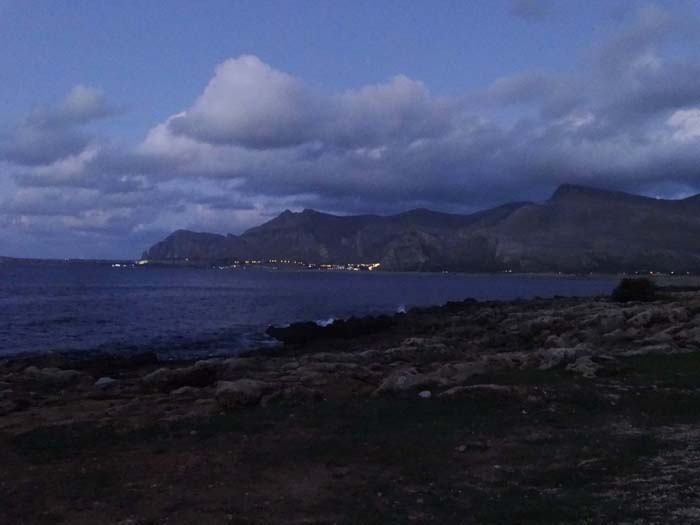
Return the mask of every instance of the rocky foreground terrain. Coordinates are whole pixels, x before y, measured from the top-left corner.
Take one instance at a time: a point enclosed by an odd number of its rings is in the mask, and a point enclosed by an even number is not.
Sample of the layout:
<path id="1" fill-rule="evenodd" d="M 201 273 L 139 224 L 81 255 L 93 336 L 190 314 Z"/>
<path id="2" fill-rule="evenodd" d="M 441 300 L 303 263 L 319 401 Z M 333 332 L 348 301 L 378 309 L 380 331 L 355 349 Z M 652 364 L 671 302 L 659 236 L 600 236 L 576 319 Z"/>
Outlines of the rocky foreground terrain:
<path id="1" fill-rule="evenodd" d="M 311 341 L 245 357 L 162 364 L 150 357 L 75 359 L 60 356 L 0 361 L 0 523 L 363 523 L 700 523 L 700 352 L 700 293 L 678 291 L 652 303 L 616 303 L 607 298 L 562 298 L 498 303 L 467 301 L 398 315 L 379 333 L 339 338 L 317 333 Z"/>

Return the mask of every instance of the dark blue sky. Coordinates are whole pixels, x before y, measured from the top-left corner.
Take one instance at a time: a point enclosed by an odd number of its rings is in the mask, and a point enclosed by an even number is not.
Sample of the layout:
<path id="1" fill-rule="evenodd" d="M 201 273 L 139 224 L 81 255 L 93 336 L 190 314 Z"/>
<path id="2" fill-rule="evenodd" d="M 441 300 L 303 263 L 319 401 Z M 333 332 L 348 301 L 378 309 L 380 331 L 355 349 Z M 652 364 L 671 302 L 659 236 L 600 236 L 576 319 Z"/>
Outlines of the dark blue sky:
<path id="1" fill-rule="evenodd" d="M 691 1 L 555 0 L 290 2 L 226 1 L 69 1 L 0 0 L 0 254 L 22 256 L 134 257 L 169 230 L 183 228 L 237 233 L 286 209 L 311 207 L 335 213 L 394 212 L 418 206 L 467 212 L 510 200 L 543 199 L 561 182 L 582 183 L 676 198 L 700 191 L 700 73 L 698 3 Z"/>

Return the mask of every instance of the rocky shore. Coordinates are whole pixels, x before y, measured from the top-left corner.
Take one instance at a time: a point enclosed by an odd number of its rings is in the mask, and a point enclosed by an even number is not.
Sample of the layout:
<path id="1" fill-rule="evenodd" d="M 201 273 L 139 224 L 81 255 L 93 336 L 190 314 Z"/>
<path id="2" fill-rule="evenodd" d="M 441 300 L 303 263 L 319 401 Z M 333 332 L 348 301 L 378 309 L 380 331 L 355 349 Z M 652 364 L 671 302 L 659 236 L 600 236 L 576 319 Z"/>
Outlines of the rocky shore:
<path id="1" fill-rule="evenodd" d="M 694 487 L 700 467 L 700 292 L 682 291 L 645 303 L 616 303 L 607 298 L 562 298 L 496 302 L 464 301 L 349 326 L 305 333 L 300 326 L 284 347 L 240 357 L 164 364 L 149 356 L 72 360 L 62 355 L 0 361 L 0 522 L 5 523 L 318 523 L 697 523 L 700 519 L 700 494 Z"/>

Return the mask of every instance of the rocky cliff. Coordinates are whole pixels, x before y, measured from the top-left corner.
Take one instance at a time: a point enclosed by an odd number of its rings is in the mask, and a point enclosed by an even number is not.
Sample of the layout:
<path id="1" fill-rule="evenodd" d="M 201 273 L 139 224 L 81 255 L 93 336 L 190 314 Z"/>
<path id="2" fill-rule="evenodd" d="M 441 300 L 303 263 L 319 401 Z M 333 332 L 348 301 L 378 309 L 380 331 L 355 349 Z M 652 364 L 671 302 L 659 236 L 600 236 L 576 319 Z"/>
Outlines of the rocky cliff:
<path id="1" fill-rule="evenodd" d="M 513 203 L 469 215 L 448 214 L 422 209 L 391 216 L 366 215 L 358 216 L 336 216 L 309 210 L 297 213 L 286 211 L 274 219 L 239 236 L 178 231 L 145 252 L 143 257 L 150 260 L 215 262 L 239 259 L 294 259 L 312 263 L 379 263 L 384 270 L 455 271 L 551 271 L 584 272 L 651 271 L 700 272 L 700 196 L 677 200 L 663 200 L 579 186 L 563 185 L 544 203 Z"/>

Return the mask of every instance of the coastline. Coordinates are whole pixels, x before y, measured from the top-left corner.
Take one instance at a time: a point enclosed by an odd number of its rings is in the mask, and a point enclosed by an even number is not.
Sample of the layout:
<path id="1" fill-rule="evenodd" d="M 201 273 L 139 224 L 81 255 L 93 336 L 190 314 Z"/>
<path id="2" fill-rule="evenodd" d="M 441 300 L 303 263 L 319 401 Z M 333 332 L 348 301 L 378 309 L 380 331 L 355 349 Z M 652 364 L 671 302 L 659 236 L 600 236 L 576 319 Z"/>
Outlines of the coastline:
<path id="1" fill-rule="evenodd" d="M 451 521 L 468 512 L 479 522 L 521 521 L 530 517 L 549 522 L 569 522 L 584 517 L 603 522 L 636 515 L 644 522 L 700 514 L 700 500 L 674 489 L 681 479 L 694 479 L 700 472 L 692 444 L 700 433 L 700 329 L 700 292 L 666 292 L 664 297 L 651 303 L 614 303 L 605 297 L 456 302 L 395 315 L 375 331 L 351 326 L 345 337 L 324 329 L 306 342 L 233 358 L 161 363 L 149 356 L 71 360 L 57 355 L 0 360 L 0 451 L 9 479 L 0 485 L 1 517 L 10 523 L 21 515 L 33 522 L 59 517 L 71 523 L 90 523 L 109 513 L 120 523 L 186 523 L 205 513 L 213 523 L 366 522 L 374 515 L 381 521 Z"/>
<path id="2" fill-rule="evenodd" d="M 471 296 L 481 299 L 507 299 L 518 296 L 589 295 L 609 292 L 616 282 L 615 278 L 501 274 L 461 274 L 346 272 L 239 271 L 152 269 L 146 272 L 105 266 L 75 267 L 62 265 L 56 269 L 38 270 L 21 266 L 16 271 L 0 272 L 5 279 L 0 301 L 10 314 L 0 319 L 0 358 L 50 352 L 156 352 L 164 359 L 178 359 L 178 354 L 202 358 L 236 354 L 267 342 L 264 333 L 268 325 L 308 320 L 340 319 L 354 315 L 391 313 L 418 305 L 438 304 Z M 13 282 L 27 282 L 24 288 L 14 287 Z"/>

